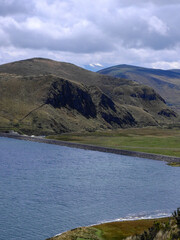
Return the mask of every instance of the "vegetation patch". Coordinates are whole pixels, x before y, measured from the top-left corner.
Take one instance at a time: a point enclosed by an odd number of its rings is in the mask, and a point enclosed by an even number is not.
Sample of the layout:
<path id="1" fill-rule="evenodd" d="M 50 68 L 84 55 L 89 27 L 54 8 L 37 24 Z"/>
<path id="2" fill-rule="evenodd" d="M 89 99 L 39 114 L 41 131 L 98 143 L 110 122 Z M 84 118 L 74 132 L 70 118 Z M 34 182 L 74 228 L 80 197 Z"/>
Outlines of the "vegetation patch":
<path id="1" fill-rule="evenodd" d="M 58 236 L 53 237 L 46 240 L 121 240 L 132 235 L 144 234 L 142 233 L 149 228 L 150 228 L 157 222 L 153 219 L 148 219 L 150 220 L 142 220 L 118 222 L 106 223 L 98 225 L 96 225 L 92 227 L 83 227 L 72 230 L 64 233 Z M 169 222 L 169 218 L 161 218 L 163 219 L 158 219 L 159 224 L 165 224 Z"/>
<path id="2" fill-rule="evenodd" d="M 107 223 L 95 226 L 97 228 L 101 230 L 103 234 L 102 233 L 103 240 L 111 240 L 109 239 L 117 240 L 121 240 L 129 236 L 134 235 L 142 234 L 145 230 L 151 227 L 152 227 L 156 220 L 152 219 L 144 220 L 130 221 L 118 222 Z M 161 218 L 163 219 L 158 219 L 158 222 L 167 222 L 170 220 L 167 218 Z"/>
<path id="3" fill-rule="evenodd" d="M 77 228 L 62 234 L 63 235 L 53 237 L 47 240 L 106 240 L 162 240 L 180 240 L 180 208 L 172 213 L 172 217 L 167 218 L 155 219 L 149 219 L 132 221 L 116 222 L 106 223 L 98 225 L 91 227 L 85 227 Z"/>
<path id="4" fill-rule="evenodd" d="M 167 163 L 167 165 L 174 167 L 180 167 L 180 163 L 174 162 L 169 162 L 171 163 Z"/>
<path id="5" fill-rule="evenodd" d="M 53 139 L 72 142 L 86 144 L 94 145 L 113 148 L 135 151 L 173 156 L 180 157 L 180 129 L 169 129 L 147 128 L 140 128 L 142 129 L 134 128 L 129 129 L 120 129 L 112 131 L 100 131 L 85 133 L 64 134 L 58 135 L 49 136 L 48 139 Z"/>
<path id="6" fill-rule="evenodd" d="M 47 239 L 48 240 L 103 240 L 103 238 L 101 236 L 101 230 L 97 229 L 94 227 L 80 227 L 66 232 L 61 234 L 62 235 L 57 236 Z"/>

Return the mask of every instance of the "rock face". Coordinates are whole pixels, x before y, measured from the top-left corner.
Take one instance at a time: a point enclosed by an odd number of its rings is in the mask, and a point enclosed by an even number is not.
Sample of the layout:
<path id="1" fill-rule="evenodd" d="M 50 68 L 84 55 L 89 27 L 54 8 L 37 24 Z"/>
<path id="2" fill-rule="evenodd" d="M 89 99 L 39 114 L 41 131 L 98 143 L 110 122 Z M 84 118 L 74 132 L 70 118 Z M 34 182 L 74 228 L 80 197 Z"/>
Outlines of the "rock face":
<path id="1" fill-rule="evenodd" d="M 51 84 L 47 98 L 45 103 L 50 105 L 55 108 L 60 108 L 65 107 L 67 108 L 76 110 L 85 117 L 90 119 L 90 117 L 95 118 L 97 114 L 96 112 L 96 108 L 92 100 L 90 93 L 86 90 L 81 87 L 75 85 L 66 80 L 62 79 L 59 79 Z"/>
<path id="2" fill-rule="evenodd" d="M 52 60 L 36 58 L 3 65 L 0 66 L 0 129 L 15 129 L 28 134 L 49 134 L 73 131 L 92 131 L 106 129 L 137 126 L 139 127 L 153 125 L 163 125 L 178 121 L 177 114 L 168 107 L 162 97 L 153 90 L 153 89 L 128 80 L 106 76 L 91 72 L 71 64 L 52 61 Z"/>
<path id="3" fill-rule="evenodd" d="M 173 111 L 168 110 L 170 109 L 164 109 L 159 112 L 157 113 L 160 115 L 167 117 L 172 117 L 170 116 L 176 117 L 176 113 Z"/>

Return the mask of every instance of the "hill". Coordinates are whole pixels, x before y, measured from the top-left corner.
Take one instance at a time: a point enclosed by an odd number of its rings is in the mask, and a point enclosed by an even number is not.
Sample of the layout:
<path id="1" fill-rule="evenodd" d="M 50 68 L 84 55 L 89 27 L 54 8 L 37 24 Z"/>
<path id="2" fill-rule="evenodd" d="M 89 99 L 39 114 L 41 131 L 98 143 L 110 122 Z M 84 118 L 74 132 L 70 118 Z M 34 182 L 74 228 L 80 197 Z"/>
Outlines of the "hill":
<path id="1" fill-rule="evenodd" d="M 132 81 L 103 75 L 86 70 L 69 63 L 57 62 L 52 60 L 39 58 L 34 58 L 2 65 L 0 67 L 0 129 L 15 129 L 24 133 L 33 134 L 48 134 L 77 131 L 92 131 L 106 129 L 130 127 L 135 126 L 139 127 L 153 125 L 167 125 L 178 121 L 177 114 L 168 107 L 162 97 L 151 88 Z"/>
<path id="2" fill-rule="evenodd" d="M 174 108 L 176 112 L 177 111 L 180 112 L 180 69 L 166 70 L 154 69 L 138 67 L 134 66 L 126 65 L 116 65 L 118 66 L 114 66 L 98 71 L 99 73 L 109 75 L 114 77 L 118 77 L 128 79 L 151 87 L 161 95 L 165 100 L 167 104 L 168 105 Z"/>

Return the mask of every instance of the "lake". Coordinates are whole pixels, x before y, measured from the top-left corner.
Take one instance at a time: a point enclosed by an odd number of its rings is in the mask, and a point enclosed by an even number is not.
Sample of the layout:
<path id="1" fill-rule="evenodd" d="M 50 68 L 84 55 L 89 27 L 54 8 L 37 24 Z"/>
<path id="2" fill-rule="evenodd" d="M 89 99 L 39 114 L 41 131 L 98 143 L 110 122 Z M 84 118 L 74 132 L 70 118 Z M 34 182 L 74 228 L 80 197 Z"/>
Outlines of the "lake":
<path id="1" fill-rule="evenodd" d="M 168 166 L 163 162 L 158 161 L 85 150 L 41 143 L 11 139 L 0 137 L 0 225 L 1 239 L 18 240 L 42 240 L 64 231 L 81 226 L 90 225 L 102 222 L 126 219 L 146 218 L 166 216 L 171 214 L 171 212 L 180 206 L 180 168 L 175 168 Z"/>

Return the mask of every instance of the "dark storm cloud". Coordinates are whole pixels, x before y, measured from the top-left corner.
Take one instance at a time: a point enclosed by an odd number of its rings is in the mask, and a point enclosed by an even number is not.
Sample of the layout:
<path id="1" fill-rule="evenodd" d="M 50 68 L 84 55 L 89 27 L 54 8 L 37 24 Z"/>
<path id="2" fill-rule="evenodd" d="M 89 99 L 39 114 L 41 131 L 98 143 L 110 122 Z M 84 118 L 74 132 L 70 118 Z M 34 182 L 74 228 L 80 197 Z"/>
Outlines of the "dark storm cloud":
<path id="1" fill-rule="evenodd" d="M 0 16 L 14 15 L 19 14 L 24 14 L 32 12 L 33 8 L 33 5 L 31 1 L 17 0 L 0 0 Z"/>
<path id="2" fill-rule="evenodd" d="M 166 0 L 135 0 L 137 1 L 131 0 L 115 0 L 116 4 L 120 6 L 134 6 L 146 4 L 154 4 L 159 6 L 160 5 L 175 5 L 179 4 L 178 0 L 170 0 L 172 1 Z"/>
<path id="3" fill-rule="evenodd" d="M 35 31 L 28 31 L 24 30 L 19 31 L 18 29 L 12 29 L 9 35 L 12 42 L 14 46 L 18 47 L 36 49 L 49 49 L 55 51 L 65 51 L 77 53 L 86 53 L 97 52 L 101 51 L 104 52 L 108 51 L 113 50 L 113 46 L 112 44 L 105 41 L 104 40 L 102 36 L 94 36 L 90 34 L 82 34 L 79 36 L 64 37 L 56 39 L 43 33 L 39 33 Z"/>
<path id="4" fill-rule="evenodd" d="M 68 31 L 66 27 L 45 23 L 40 21 L 36 18 L 31 18 L 26 22 L 21 25 L 11 19 L 7 18 L 7 24 L 2 28 L 4 32 L 8 33 L 9 44 L 19 48 L 42 49 L 57 51 L 64 51 L 78 53 L 87 53 L 98 52 L 100 51 L 105 52 L 110 51 L 114 49 L 114 44 L 110 41 L 111 39 L 108 40 L 107 36 L 100 31 L 96 29 L 91 25 L 83 26 L 83 24 Z M 85 28 L 82 32 L 81 28 Z M 94 31 L 94 34 L 91 32 Z M 1 46 L 1 40 L 0 43 Z"/>

